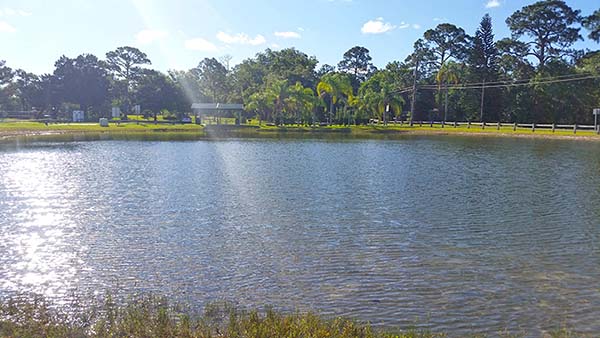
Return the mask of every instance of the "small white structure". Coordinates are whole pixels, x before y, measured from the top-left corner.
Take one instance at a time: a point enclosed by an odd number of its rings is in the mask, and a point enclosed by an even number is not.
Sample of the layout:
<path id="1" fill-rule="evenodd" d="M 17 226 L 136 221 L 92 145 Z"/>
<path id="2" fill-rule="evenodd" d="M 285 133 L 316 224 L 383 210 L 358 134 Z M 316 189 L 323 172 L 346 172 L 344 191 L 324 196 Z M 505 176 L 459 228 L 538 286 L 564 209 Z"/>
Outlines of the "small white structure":
<path id="1" fill-rule="evenodd" d="M 84 111 L 76 110 L 72 112 L 72 121 L 75 122 L 83 122 L 85 118 L 85 116 Z"/>
<path id="2" fill-rule="evenodd" d="M 109 125 L 108 119 L 106 118 L 100 118 L 99 121 L 100 126 L 103 127 L 108 127 Z"/>
<path id="3" fill-rule="evenodd" d="M 119 107 L 112 107 L 112 115 L 111 113 L 112 118 L 120 118 L 121 114 L 121 111 Z"/>
<path id="4" fill-rule="evenodd" d="M 133 111 L 135 115 L 140 115 L 141 113 L 141 107 L 140 105 L 136 105 L 133 107 Z"/>

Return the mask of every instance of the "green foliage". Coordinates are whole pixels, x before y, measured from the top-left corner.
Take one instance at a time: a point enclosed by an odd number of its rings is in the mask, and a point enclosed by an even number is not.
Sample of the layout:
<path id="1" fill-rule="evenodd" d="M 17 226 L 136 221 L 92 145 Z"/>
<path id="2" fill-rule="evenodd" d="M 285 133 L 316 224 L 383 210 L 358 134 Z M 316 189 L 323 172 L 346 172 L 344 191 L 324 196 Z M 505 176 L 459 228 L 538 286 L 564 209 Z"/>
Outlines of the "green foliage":
<path id="1" fill-rule="evenodd" d="M 431 53 L 434 57 L 432 61 L 439 70 L 448 60 L 453 59 L 459 60 L 465 57 L 467 48 L 466 44 L 467 40 L 467 35 L 463 29 L 447 23 L 443 23 L 438 25 L 435 29 L 429 29 L 423 34 L 426 44 L 424 48 L 429 49 Z"/>
<path id="2" fill-rule="evenodd" d="M 341 113 L 336 116 L 338 120 L 343 117 L 342 115 L 346 113 L 347 106 L 353 95 L 352 81 L 347 73 L 330 73 L 323 76 L 323 77 L 316 87 L 317 95 L 323 100 L 324 106 L 328 101 L 329 105 L 328 123 L 331 123 L 334 117 L 334 112 L 336 113 L 340 112 L 337 108 L 341 107 Z"/>
<path id="3" fill-rule="evenodd" d="M 533 55 L 538 61 L 538 67 L 543 68 L 546 63 L 551 60 L 563 57 L 568 53 L 572 52 L 569 48 L 572 44 L 581 39 L 579 32 L 580 29 L 572 25 L 580 22 L 579 10 L 574 10 L 561 0 L 543 0 L 530 5 L 526 6 L 512 14 L 506 21 L 507 24 L 512 33 L 513 39 L 518 39 L 524 36 L 531 37 L 531 41 L 526 42 L 529 48 L 527 55 Z"/>
<path id="4" fill-rule="evenodd" d="M 207 338 L 212 337 L 235 338 L 295 337 L 332 338 L 423 338 L 444 336 L 413 330 L 391 334 L 374 330 L 368 325 L 341 318 L 328 320 L 312 313 L 298 313 L 284 314 L 267 307 L 264 311 L 252 310 L 239 310 L 227 303 L 213 303 L 206 306 L 203 314 L 194 314 L 183 307 L 171 304 L 163 297 L 147 296 L 132 298 L 118 304 L 109 294 L 101 305 L 72 304 L 73 311 L 69 313 L 52 308 L 43 298 L 13 300 L 0 304 L 0 337 L 92 337 L 96 338 L 113 337 L 165 337 Z"/>
<path id="5" fill-rule="evenodd" d="M 588 37 L 593 40 L 599 43 L 600 43 L 600 9 L 599 9 L 589 16 L 584 18 L 582 22 L 583 26 L 589 31 L 589 33 Z"/>
<path id="6" fill-rule="evenodd" d="M 358 88 L 358 86 L 368 78 L 377 68 L 371 63 L 372 59 L 367 48 L 359 46 L 355 46 L 344 53 L 343 58 L 338 64 L 338 71 L 347 73 L 351 75 L 352 85 L 355 92 Z"/>
<path id="7" fill-rule="evenodd" d="M 359 92 L 360 101 L 353 103 L 358 104 L 358 110 L 367 110 L 367 117 L 376 117 L 386 123 L 391 115 L 399 116 L 402 112 L 402 107 L 405 102 L 403 98 L 395 93 L 395 88 L 391 71 L 383 70 L 378 72 L 361 85 Z"/>
<path id="8" fill-rule="evenodd" d="M 196 78 L 198 82 L 198 87 L 204 97 L 208 98 L 208 101 L 216 103 L 219 102 L 226 102 L 230 88 L 228 80 L 228 72 L 224 65 L 223 65 L 214 58 L 206 58 L 201 61 L 197 67 L 191 70 L 191 72 Z"/>

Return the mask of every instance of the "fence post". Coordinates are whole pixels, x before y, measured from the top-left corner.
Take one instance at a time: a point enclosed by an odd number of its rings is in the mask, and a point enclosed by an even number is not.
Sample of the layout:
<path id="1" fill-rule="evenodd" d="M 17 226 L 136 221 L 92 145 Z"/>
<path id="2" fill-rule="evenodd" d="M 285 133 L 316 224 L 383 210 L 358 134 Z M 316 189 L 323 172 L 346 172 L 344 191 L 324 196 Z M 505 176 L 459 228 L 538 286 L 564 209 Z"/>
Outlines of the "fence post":
<path id="1" fill-rule="evenodd" d="M 467 128 L 470 129 L 471 123 L 472 122 L 468 121 Z"/>
<path id="2" fill-rule="evenodd" d="M 430 128 L 434 127 L 433 126 L 433 120 L 430 120 Z"/>
<path id="3" fill-rule="evenodd" d="M 419 121 L 419 126 L 422 127 L 422 121 L 423 120 Z"/>
<path id="4" fill-rule="evenodd" d="M 484 129 L 485 129 L 485 127 L 486 123 L 484 122 L 481 123 L 481 128 Z"/>
<path id="5" fill-rule="evenodd" d="M 577 131 L 577 124 L 574 124 L 574 128 L 573 131 L 575 135 Z"/>
<path id="6" fill-rule="evenodd" d="M 458 127 L 457 126 L 457 122 L 455 121 L 452 123 L 454 124 L 454 128 Z M 599 130 L 600 130 L 600 129 L 599 128 Z"/>
<path id="7" fill-rule="evenodd" d="M 556 124 L 557 123 L 553 123 L 552 128 L 552 132 L 554 133 L 555 132 Z"/>
<path id="8" fill-rule="evenodd" d="M 596 133 L 599 134 L 600 134 L 600 126 L 597 126 L 596 129 Z"/>
<path id="9" fill-rule="evenodd" d="M 445 121 L 442 121 L 442 127 L 443 129 L 445 125 Z"/>
<path id="10" fill-rule="evenodd" d="M 514 122 L 513 131 L 516 131 L 517 126 L 517 122 Z"/>
<path id="11" fill-rule="evenodd" d="M 535 123 L 532 123 L 532 132 L 535 132 Z"/>
<path id="12" fill-rule="evenodd" d="M 500 130 L 501 124 L 498 120 L 497 126 L 497 130 Z"/>

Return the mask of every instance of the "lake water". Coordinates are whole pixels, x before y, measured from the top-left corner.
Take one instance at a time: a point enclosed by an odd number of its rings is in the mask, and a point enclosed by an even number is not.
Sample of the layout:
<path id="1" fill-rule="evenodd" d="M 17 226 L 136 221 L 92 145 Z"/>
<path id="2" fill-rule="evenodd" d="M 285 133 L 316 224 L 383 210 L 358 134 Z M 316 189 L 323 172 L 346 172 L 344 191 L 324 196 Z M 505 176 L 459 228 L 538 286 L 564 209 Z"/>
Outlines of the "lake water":
<path id="1" fill-rule="evenodd" d="M 234 140 L 179 142 L 111 141 L 11 144 L 0 145 L 0 296 L 33 291 L 60 301 L 77 294 L 103 294 L 106 289 L 126 293 L 156 292 L 196 306 L 217 300 L 230 300 L 242 306 L 254 307 L 269 304 L 284 310 L 314 310 L 326 316 L 342 315 L 390 328 L 419 327 L 458 335 L 465 332 L 495 333 L 504 329 L 536 335 L 545 330 L 566 326 L 582 332 L 600 332 L 600 143 L 593 142 L 472 137 L 409 137 L 395 141 L 257 140 Z"/>

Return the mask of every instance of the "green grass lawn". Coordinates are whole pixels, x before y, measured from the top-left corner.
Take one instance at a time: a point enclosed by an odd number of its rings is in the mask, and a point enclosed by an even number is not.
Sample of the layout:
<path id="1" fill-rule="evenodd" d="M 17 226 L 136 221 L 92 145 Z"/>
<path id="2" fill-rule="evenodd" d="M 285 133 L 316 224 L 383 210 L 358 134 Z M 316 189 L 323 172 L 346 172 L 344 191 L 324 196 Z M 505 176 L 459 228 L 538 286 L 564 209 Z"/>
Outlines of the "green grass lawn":
<path id="1" fill-rule="evenodd" d="M 464 135 L 468 134 L 507 135 L 539 137 L 583 137 L 587 139 L 600 138 L 596 133 L 590 130 L 578 130 L 575 135 L 572 130 L 560 130 L 542 129 L 538 128 L 534 131 L 529 128 L 518 128 L 514 131 L 512 126 L 503 126 L 498 130 L 496 126 L 486 126 L 484 130 L 479 126 L 472 125 L 469 129 L 466 125 L 455 127 L 447 125 L 443 128 L 439 125 L 415 124 L 412 128 L 407 124 L 402 125 L 394 124 L 387 125 L 347 126 L 340 125 L 328 126 L 310 126 L 288 125 L 282 127 L 261 123 L 260 128 L 254 129 L 236 130 L 235 128 L 224 130 L 223 134 L 232 133 L 239 133 L 250 136 L 257 136 L 267 134 L 292 132 L 307 133 L 314 132 L 344 134 L 359 137 L 392 137 L 396 135 L 415 134 L 419 135 L 436 134 L 456 134 Z M 4 136 L 35 135 L 43 134 L 93 133 L 122 134 L 153 133 L 159 132 L 177 134 L 203 134 L 204 126 L 193 124 L 172 124 L 164 123 L 156 124 L 152 121 L 136 120 L 119 124 L 110 122 L 109 127 L 102 127 L 97 123 L 51 123 L 47 125 L 41 122 L 21 121 L 0 121 L 0 137 Z M 230 126 L 234 125 L 234 119 L 222 119 L 223 124 Z M 253 120 L 247 125 L 258 126 L 258 120 Z"/>

